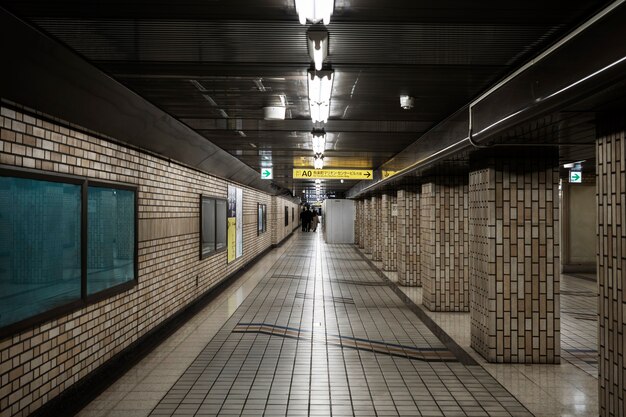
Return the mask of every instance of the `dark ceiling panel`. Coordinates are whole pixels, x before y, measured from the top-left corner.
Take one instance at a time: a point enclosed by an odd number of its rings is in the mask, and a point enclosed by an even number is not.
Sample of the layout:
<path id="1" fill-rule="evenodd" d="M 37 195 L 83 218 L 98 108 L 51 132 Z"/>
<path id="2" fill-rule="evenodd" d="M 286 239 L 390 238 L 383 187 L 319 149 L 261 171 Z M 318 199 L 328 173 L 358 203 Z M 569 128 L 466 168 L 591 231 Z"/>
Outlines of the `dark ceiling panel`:
<path id="1" fill-rule="evenodd" d="M 195 0 L 171 1 L 21 0 L 3 0 L 1 4 L 49 33 L 134 91 L 256 170 L 273 163 L 276 181 L 298 193 L 312 183 L 292 181 L 291 168 L 312 163 L 307 77 L 310 61 L 306 45 L 306 27 L 298 23 L 293 0 Z M 327 166 L 376 168 L 419 139 L 422 134 L 463 106 L 485 89 L 550 44 L 603 5 L 607 1 L 573 0 L 531 0 L 523 2 L 448 0 L 395 0 L 335 0 L 335 12 L 329 26 L 330 46 L 328 62 L 335 71 L 325 162 Z M 263 106 L 286 105 L 286 121 L 263 121 Z M 400 94 L 415 96 L 415 107 L 409 111 L 399 108 Z M 328 182 L 325 189 L 347 190 L 348 183 Z"/>

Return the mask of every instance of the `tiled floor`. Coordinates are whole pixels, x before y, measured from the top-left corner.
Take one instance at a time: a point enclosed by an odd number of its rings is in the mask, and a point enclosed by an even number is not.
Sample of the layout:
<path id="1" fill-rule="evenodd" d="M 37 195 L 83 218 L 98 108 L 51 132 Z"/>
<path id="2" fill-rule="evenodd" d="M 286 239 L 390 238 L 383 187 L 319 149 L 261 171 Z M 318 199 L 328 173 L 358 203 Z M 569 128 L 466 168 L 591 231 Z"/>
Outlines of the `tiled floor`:
<path id="1" fill-rule="evenodd" d="M 562 405 L 568 398 L 572 409 L 577 405 L 577 392 L 556 379 L 555 373 L 540 373 L 545 381 L 534 381 L 512 365 L 477 365 L 469 355 L 459 355 L 451 344 L 443 344 L 352 245 L 325 245 L 318 234 L 298 233 L 282 248 L 275 250 L 97 399 L 81 412 L 80 416 L 224 416 L 228 415 L 273 416 L 285 415 L 354 416 L 530 416 L 534 401 L 543 401 L 544 391 L 533 392 L 536 383 L 561 387 Z M 549 408 L 550 414 L 535 411 L 536 415 L 582 415 Z M 442 326 L 452 337 L 455 333 L 445 328 L 456 319 L 450 316 Z M 509 391 L 520 394 L 526 408 Z M 567 364 L 571 368 L 591 379 L 583 370 Z M 584 406 L 597 406 L 584 400 Z M 455 341 L 464 348 L 463 340 Z"/>
<path id="2" fill-rule="evenodd" d="M 598 415 L 598 395 L 597 364 L 593 364 L 594 352 L 586 352 L 578 357 L 563 351 L 570 347 L 590 350 L 595 349 L 597 326 L 595 321 L 576 322 L 576 312 L 592 313 L 596 311 L 598 301 L 589 294 L 597 289 L 595 282 L 591 281 L 592 275 L 583 279 L 572 276 L 562 275 L 561 287 L 565 292 L 561 297 L 562 310 L 566 311 L 562 316 L 562 363 L 558 365 L 524 365 L 494 364 L 488 363 L 470 347 L 470 313 L 449 313 L 431 312 L 422 306 L 422 287 L 397 287 L 407 296 L 463 349 L 537 417 L 566 417 L 581 416 L 590 417 Z M 393 282 L 397 282 L 397 275 L 393 272 L 382 272 Z M 383 263 L 373 262 L 380 269 Z"/>

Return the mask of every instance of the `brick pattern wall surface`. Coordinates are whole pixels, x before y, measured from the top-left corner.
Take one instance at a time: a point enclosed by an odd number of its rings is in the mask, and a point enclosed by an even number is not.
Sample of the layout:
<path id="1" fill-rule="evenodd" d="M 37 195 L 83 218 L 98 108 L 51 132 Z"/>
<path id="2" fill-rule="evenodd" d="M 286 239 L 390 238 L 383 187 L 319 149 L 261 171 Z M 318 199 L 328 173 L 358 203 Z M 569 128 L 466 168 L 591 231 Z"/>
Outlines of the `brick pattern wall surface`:
<path id="1" fill-rule="evenodd" d="M 491 362 L 524 363 L 560 363 L 559 279 L 558 164 L 551 158 L 525 158 L 517 156 L 512 158 L 495 158 L 489 161 L 486 168 L 476 169 L 470 173 L 470 230 L 471 346 Z"/>
<path id="2" fill-rule="evenodd" d="M 445 176 L 437 177 L 433 182 L 422 185 L 420 230 L 421 236 L 420 248 L 422 249 L 421 262 L 422 260 L 421 276 L 423 287 L 423 303 L 430 311 L 469 311 L 468 241 L 468 212 L 467 177 Z"/>
<path id="3" fill-rule="evenodd" d="M 401 286 L 421 286 L 420 261 L 420 194 L 413 190 L 398 190 L 397 194 L 398 214 L 398 241 L 397 245 L 398 259 L 398 281 Z"/>
<path id="4" fill-rule="evenodd" d="M 360 236 L 358 244 L 358 248 L 364 249 L 365 245 L 366 237 L 366 216 L 367 214 L 366 201 L 362 200 L 359 200 L 358 203 L 360 210 L 359 220 L 357 226 L 359 230 L 359 234 Z"/>
<path id="5" fill-rule="evenodd" d="M 383 270 L 390 271 L 397 271 L 397 234 L 398 236 L 397 221 L 398 217 L 392 215 L 392 206 L 398 203 L 396 196 L 386 194 L 382 196 L 381 203 L 381 216 L 383 244 L 382 247 L 382 254 Z"/>
<path id="6" fill-rule="evenodd" d="M 225 250 L 199 260 L 199 200 L 201 194 L 226 198 L 228 181 L 223 180 L 115 143 L 2 107 L 0 111 L 0 164 L 129 184 L 138 185 L 138 270 L 138 284 L 129 290 L 22 332 L 0 340 L 0 408 L 2 415 L 24 416 L 31 413 L 72 385 L 240 268 L 284 236 L 288 228 L 283 227 L 276 235 L 269 230 L 257 238 L 257 203 L 268 204 L 270 219 L 276 216 L 276 206 L 297 206 L 292 202 L 243 186 L 243 256 L 227 265 Z"/>
<path id="7" fill-rule="evenodd" d="M 354 217 L 354 244 L 358 246 L 360 241 L 361 241 L 361 216 L 362 212 L 361 211 L 361 202 L 359 201 L 355 201 L 354 204 L 354 208 L 355 212 Z"/>
<path id="8" fill-rule="evenodd" d="M 373 212 L 373 203 L 369 198 L 364 201 L 364 225 L 363 229 L 364 243 L 364 252 L 367 254 L 372 254 L 373 238 L 374 227 L 373 226 L 374 219 Z"/>
<path id="9" fill-rule="evenodd" d="M 599 326 L 599 391 L 600 413 L 601 417 L 618 417 L 626 415 L 626 199 L 626 134 L 621 126 L 618 131 L 604 134 L 597 140 L 596 153 L 597 162 L 598 240 Z"/>
<path id="10" fill-rule="evenodd" d="M 372 218 L 373 216 L 372 225 L 372 259 L 375 261 L 382 261 L 382 248 L 383 244 L 382 233 L 383 233 L 382 226 L 382 202 L 380 196 L 373 196 L 371 202 L 372 200 Z"/>

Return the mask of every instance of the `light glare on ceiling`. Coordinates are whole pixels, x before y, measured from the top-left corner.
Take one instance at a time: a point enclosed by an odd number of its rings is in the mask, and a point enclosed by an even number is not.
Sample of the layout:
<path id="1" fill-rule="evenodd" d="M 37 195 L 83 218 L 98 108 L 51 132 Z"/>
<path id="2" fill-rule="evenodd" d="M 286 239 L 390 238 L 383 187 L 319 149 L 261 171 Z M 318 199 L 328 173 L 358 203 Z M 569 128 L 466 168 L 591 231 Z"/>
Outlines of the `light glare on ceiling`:
<path id="1" fill-rule="evenodd" d="M 295 0 L 295 5 L 299 18 L 299 22 L 304 26 L 308 20 L 314 23 L 321 21 L 326 25 L 330 24 L 330 18 L 334 10 L 334 0 Z"/>
<path id="2" fill-rule="evenodd" d="M 323 133 L 314 132 L 312 138 L 312 144 L 313 152 L 316 154 L 323 154 L 325 150 L 325 134 Z"/>
<path id="3" fill-rule="evenodd" d="M 324 166 L 323 155 L 316 155 L 314 158 L 314 168 L 317 169 L 323 169 Z"/>

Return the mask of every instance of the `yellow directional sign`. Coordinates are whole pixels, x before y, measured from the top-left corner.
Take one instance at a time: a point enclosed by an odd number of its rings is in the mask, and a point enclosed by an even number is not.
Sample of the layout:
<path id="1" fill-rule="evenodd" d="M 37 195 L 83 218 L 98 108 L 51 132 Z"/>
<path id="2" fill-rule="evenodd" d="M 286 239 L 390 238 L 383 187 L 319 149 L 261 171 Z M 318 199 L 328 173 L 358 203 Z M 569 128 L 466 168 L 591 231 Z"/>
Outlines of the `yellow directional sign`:
<path id="1" fill-rule="evenodd" d="M 373 170 L 361 170 L 339 169 L 293 169 L 293 179 L 342 179 L 365 180 L 373 180 Z"/>
<path id="2" fill-rule="evenodd" d="M 396 174 L 398 172 L 396 171 L 390 171 L 382 170 L 382 179 L 385 179 L 390 177 Z"/>

